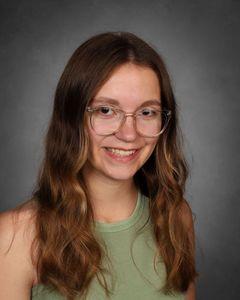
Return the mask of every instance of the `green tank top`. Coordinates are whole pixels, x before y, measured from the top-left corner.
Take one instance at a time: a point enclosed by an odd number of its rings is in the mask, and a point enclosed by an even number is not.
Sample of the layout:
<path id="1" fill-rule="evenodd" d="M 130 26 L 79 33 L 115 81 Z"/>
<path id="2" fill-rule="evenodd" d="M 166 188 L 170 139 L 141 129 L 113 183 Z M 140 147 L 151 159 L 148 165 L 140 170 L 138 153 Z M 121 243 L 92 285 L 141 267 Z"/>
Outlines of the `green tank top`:
<path id="1" fill-rule="evenodd" d="M 106 244 L 108 255 L 112 263 L 111 268 L 112 280 L 109 275 L 105 275 L 110 288 L 112 287 L 112 294 L 109 299 L 112 300 L 185 300 L 184 293 L 177 293 L 173 295 L 165 295 L 157 290 L 164 285 L 166 273 L 165 266 L 162 260 L 156 259 L 156 273 L 154 269 L 153 260 L 156 249 L 154 239 L 152 232 L 152 225 L 149 218 L 148 198 L 139 192 L 135 209 L 129 218 L 125 220 L 112 223 L 104 223 L 96 221 L 96 226 L 95 228 L 97 236 Z M 58 291 L 50 291 L 44 286 L 40 284 L 32 287 L 32 300 L 61 300 L 65 299 Z M 99 284 L 98 280 L 94 278 L 89 289 L 86 300 L 107 300 L 103 287 Z"/>

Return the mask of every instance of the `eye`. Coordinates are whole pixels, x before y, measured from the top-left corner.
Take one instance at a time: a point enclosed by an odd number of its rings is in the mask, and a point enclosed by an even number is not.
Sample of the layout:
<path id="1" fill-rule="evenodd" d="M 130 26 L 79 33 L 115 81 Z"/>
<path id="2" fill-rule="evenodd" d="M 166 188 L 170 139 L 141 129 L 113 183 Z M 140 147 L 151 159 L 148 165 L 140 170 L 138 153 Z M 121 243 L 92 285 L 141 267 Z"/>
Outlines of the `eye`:
<path id="1" fill-rule="evenodd" d="M 114 109 L 108 106 L 101 106 L 99 107 L 98 107 L 97 111 L 98 115 L 103 116 L 115 116 L 116 113 Z"/>
<path id="2" fill-rule="evenodd" d="M 107 107 L 101 107 L 100 106 L 99 111 L 104 114 L 108 114 L 110 112 L 111 115 L 111 108 Z"/>
<path id="3" fill-rule="evenodd" d="M 154 116 L 158 115 L 158 110 L 151 108 L 146 108 L 142 109 L 139 113 L 140 116 L 145 117 L 156 117 Z"/>

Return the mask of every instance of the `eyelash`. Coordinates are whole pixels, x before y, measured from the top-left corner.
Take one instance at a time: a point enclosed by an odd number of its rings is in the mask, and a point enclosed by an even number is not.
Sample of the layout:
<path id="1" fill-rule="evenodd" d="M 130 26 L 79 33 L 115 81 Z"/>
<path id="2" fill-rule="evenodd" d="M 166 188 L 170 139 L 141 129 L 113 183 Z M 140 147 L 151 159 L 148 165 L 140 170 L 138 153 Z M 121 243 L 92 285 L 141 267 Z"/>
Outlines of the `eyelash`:
<path id="1" fill-rule="evenodd" d="M 97 110 L 101 110 L 103 108 L 111 109 L 116 110 L 118 110 L 118 108 L 115 108 L 110 106 L 104 105 L 99 106 L 95 107 L 99 109 Z M 147 109 L 152 112 L 154 113 L 152 114 L 156 114 L 157 109 L 152 108 L 148 107 L 144 107 L 138 110 L 141 111 L 141 112 Z"/>

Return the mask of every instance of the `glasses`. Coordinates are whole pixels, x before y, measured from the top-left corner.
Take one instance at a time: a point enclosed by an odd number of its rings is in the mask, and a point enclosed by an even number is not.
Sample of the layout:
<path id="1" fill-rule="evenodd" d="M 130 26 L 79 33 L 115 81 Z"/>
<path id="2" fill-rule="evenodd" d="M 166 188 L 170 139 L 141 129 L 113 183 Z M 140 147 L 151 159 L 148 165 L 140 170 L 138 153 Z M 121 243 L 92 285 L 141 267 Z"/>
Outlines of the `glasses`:
<path id="1" fill-rule="evenodd" d="M 90 113 L 90 123 L 92 128 L 96 134 L 104 136 L 107 135 L 111 135 L 117 132 L 124 123 L 127 116 L 132 116 L 134 119 L 134 127 L 138 134 L 145 137 L 154 137 L 158 136 L 163 133 L 167 126 L 169 122 L 171 115 L 171 111 L 166 109 L 162 110 L 157 109 L 153 108 L 142 108 L 138 110 L 134 113 L 127 113 L 120 109 L 107 105 L 102 105 L 95 107 L 87 107 L 86 111 Z"/>

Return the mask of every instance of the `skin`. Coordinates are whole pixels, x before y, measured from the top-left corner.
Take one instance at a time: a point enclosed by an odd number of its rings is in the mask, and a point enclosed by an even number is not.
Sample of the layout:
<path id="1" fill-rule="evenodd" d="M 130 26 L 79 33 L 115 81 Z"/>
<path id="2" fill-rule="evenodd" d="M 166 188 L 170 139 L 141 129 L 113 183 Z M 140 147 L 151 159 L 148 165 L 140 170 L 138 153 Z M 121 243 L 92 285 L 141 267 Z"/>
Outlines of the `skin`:
<path id="1" fill-rule="evenodd" d="M 96 219 L 105 222 L 114 222 L 128 218 L 132 213 L 136 204 L 137 190 L 133 183 L 133 176 L 137 171 L 148 159 L 156 146 L 157 138 L 145 138 L 138 135 L 133 126 L 133 120 L 130 116 L 117 134 L 106 137 L 97 136 L 89 127 L 88 129 L 91 143 L 89 151 L 89 157 L 84 169 L 84 174 L 90 193 L 90 199 L 93 203 Z M 32 221 L 32 208 L 27 209 L 21 212 L 17 227 L 14 227 L 12 221 L 13 211 L 9 211 L 0 213 L 0 263 L 1 267 L 0 278 L 0 299 L 6 299 L 11 300 L 20 299 L 25 300 L 30 299 L 31 291 L 32 286 L 38 284 L 36 271 L 30 259 L 30 248 L 32 241 L 35 236 L 34 224 Z M 95 98 L 102 96 L 109 97 L 116 99 L 120 102 L 121 108 L 127 112 L 132 112 L 143 102 L 150 99 L 160 99 L 160 87 L 155 73 L 150 69 L 128 64 L 120 67 L 102 87 Z M 138 158 L 130 163 L 124 164 L 114 162 L 106 156 L 104 147 L 109 147 L 136 148 L 141 148 Z M 183 220 L 189 227 L 192 239 L 194 239 L 194 230 L 192 216 L 190 212 L 187 208 L 183 210 Z M 186 300 L 196 300 L 195 284 L 191 283 L 188 290 L 185 295 Z M 13 233 L 15 228 L 18 229 L 13 243 L 11 244 Z M 10 243 L 12 251 L 8 251 Z"/>
<path id="2" fill-rule="evenodd" d="M 143 165 L 148 159 L 154 150 L 159 137 L 149 138 L 140 136 L 135 130 L 132 117 L 127 117 L 125 122 L 118 132 L 109 136 L 98 136 L 92 129 L 88 120 L 88 129 L 90 140 L 89 158 L 83 172 L 87 182 L 90 193 L 90 197 L 92 202 L 96 219 L 102 222 L 114 222 L 128 218 L 135 208 L 137 197 L 137 190 L 133 182 L 133 176 Z M 115 71 L 107 82 L 103 85 L 94 98 L 91 106 L 97 105 L 95 100 L 104 97 L 112 98 L 118 100 L 120 108 L 126 112 L 134 112 L 144 101 L 155 99 L 160 103 L 160 88 L 158 78 L 153 69 L 142 67 L 129 63 L 121 66 Z M 122 148 L 127 149 L 141 148 L 138 157 L 134 160 L 127 163 L 117 162 L 108 156 L 104 147 Z"/>
<path id="3" fill-rule="evenodd" d="M 88 129 L 90 140 L 89 159 L 83 171 L 90 194 L 90 199 L 92 203 L 96 220 L 109 223 L 127 219 L 132 213 L 136 204 L 137 190 L 133 182 L 133 176 L 147 160 L 153 152 L 159 137 L 157 138 L 149 138 L 141 137 L 135 130 L 133 126 L 133 117 L 128 117 L 123 125 L 117 133 L 106 137 L 97 135 L 91 128 L 89 121 L 88 124 Z M 140 67 L 129 63 L 122 66 L 115 71 L 108 81 L 104 84 L 95 97 L 96 100 L 102 97 L 108 97 L 118 100 L 120 104 L 120 108 L 126 112 L 134 112 L 144 101 L 152 99 L 158 99 L 160 104 L 160 88 L 158 78 L 152 69 L 144 67 Z M 103 147 L 123 148 L 125 149 L 142 148 L 137 159 L 131 162 L 123 164 L 114 161 L 107 156 Z M 183 221 L 187 223 L 192 234 L 190 238 L 194 239 L 194 227 L 191 213 L 186 207 L 183 211 Z M 196 300 L 196 289 L 195 284 L 193 281 L 185 294 L 185 300 Z M 90 103 L 93 107 L 95 102 Z"/>

